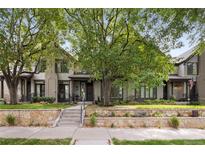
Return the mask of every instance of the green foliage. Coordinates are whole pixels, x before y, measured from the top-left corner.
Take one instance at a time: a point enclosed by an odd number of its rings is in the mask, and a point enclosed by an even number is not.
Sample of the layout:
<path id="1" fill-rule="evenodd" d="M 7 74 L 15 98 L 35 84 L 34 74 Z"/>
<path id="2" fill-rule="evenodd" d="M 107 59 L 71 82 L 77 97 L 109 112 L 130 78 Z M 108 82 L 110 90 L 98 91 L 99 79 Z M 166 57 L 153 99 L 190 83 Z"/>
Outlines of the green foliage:
<path id="1" fill-rule="evenodd" d="M 115 112 L 112 111 L 111 113 L 111 117 L 115 117 Z"/>
<path id="2" fill-rule="evenodd" d="M 173 65 L 171 61 L 171 57 L 164 54 L 153 40 L 152 40 L 147 37 L 142 36 L 143 30 L 136 27 L 145 27 L 145 21 L 141 20 L 141 9 L 66 9 L 69 27 L 72 33 L 68 34 L 68 41 L 71 43 L 74 50 L 79 59 L 79 62 L 83 69 L 90 73 L 95 80 L 103 80 L 111 82 L 124 83 L 128 80 L 133 81 L 135 86 L 139 85 L 143 83 L 150 87 L 154 87 L 163 83 L 163 81 L 168 79 L 168 74 L 174 70 Z M 110 89 L 108 88 L 105 90 L 110 94 Z M 103 93 L 105 99 L 108 96 Z"/>
<path id="3" fill-rule="evenodd" d="M 0 104 L 6 104 L 5 100 L 2 98 L 0 98 Z"/>
<path id="4" fill-rule="evenodd" d="M 124 117 L 130 117 L 130 113 L 128 112 L 127 111 L 124 115 Z"/>
<path id="5" fill-rule="evenodd" d="M 0 70 L 4 76 L 8 87 L 11 94 L 10 99 L 10 104 L 17 104 L 17 88 L 19 83 L 20 77 L 23 73 L 29 73 L 33 74 L 37 71 L 37 66 L 41 59 L 47 59 L 54 58 L 56 54 L 59 49 L 59 45 L 61 41 L 62 36 L 59 32 L 66 27 L 64 21 L 64 16 L 62 10 L 56 9 L 30 9 L 24 8 L 22 9 L 10 8 L 8 9 L 0 9 Z M 32 69 L 34 65 L 36 68 Z"/>
<path id="6" fill-rule="evenodd" d="M 169 140 L 147 140 L 139 141 L 141 140 L 137 141 L 125 140 L 121 140 L 114 138 L 112 140 L 115 145 L 205 145 L 205 140 L 203 139 L 192 139 L 194 140 L 190 139 L 191 140 L 187 139 L 183 139 Z"/>
<path id="7" fill-rule="evenodd" d="M 192 101 L 191 100 L 190 105 L 200 105 L 201 103 L 202 102 Z"/>
<path id="8" fill-rule="evenodd" d="M 34 139 L 18 138 L 0 138 L 0 145 L 69 145 L 71 141 L 71 139 L 70 138 L 58 139 Z"/>
<path id="9" fill-rule="evenodd" d="M 6 121 L 9 125 L 10 126 L 14 126 L 16 123 L 16 119 L 13 115 L 9 114 L 6 116 Z"/>
<path id="10" fill-rule="evenodd" d="M 97 114 L 99 113 L 95 112 L 91 114 L 94 115 L 96 117 L 99 115 Z"/>
<path id="11" fill-rule="evenodd" d="M 90 122 L 91 126 L 95 127 L 94 126 L 96 125 L 97 119 L 95 114 L 92 114 L 90 118 Z"/>
<path id="12" fill-rule="evenodd" d="M 158 111 L 154 113 L 153 116 L 156 117 L 162 117 L 163 114 L 161 114 L 163 113 Z"/>
<path id="13" fill-rule="evenodd" d="M 11 104 L 4 105 L 0 105 L 0 109 L 62 109 L 71 107 L 71 105 L 66 103 L 65 105 L 65 103 L 51 104 L 46 104 L 42 103 L 44 104 L 35 103 L 31 104 L 32 103 L 23 103 L 25 104 L 9 105 Z"/>
<path id="14" fill-rule="evenodd" d="M 176 100 L 172 99 L 167 100 L 159 99 L 161 100 L 156 99 L 154 100 L 143 100 L 145 101 L 139 104 L 152 105 L 175 105 L 176 104 Z"/>
<path id="15" fill-rule="evenodd" d="M 180 122 L 178 118 L 176 117 L 171 117 L 169 121 L 170 126 L 177 129 L 179 126 Z"/>
<path id="16" fill-rule="evenodd" d="M 115 126 L 113 122 L 111 125 L 111 128 L 114 128 Z"/>
<path id="17" fill-rule="evenodd" d="M 50 103 L 50 104 L 55 102 L 56 98 L 55 100 L 55 97 L 32 97 L 32 102 L 34 103 L 38 102 L 37 103 L 41 102 L 45 102 Z"/>

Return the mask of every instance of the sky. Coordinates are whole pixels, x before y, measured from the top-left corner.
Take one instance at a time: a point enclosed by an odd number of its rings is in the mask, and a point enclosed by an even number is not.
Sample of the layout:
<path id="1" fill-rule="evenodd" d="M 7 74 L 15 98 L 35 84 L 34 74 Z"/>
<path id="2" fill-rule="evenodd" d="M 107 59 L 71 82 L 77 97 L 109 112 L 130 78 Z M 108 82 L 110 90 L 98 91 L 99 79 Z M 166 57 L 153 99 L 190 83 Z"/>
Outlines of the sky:
<path id="1" fill-rule="evenodd" d="M 170 54 L 172 57 L 176 57 L 187 51 L 192 48 L 193 48 L 193 45 L 189 45 L 188 43 L 184 43 L 185 45 L 183 47 L 171 50 L 170 53 Z"/>
<path id="2" fill-rule="evenodd" d="M 180 55 L 189 50 L 195 46 L 196 46 L 197 42 L 196 41 L 191 44 L 190 42 L 189 35 L 188 34 L 184 34 L 179 40 L 180 41 L 184 44 L 183 45 L 181 48 L 174 49 L 170 51 L 170 55 L 173 57 L 176 57 Z"/>

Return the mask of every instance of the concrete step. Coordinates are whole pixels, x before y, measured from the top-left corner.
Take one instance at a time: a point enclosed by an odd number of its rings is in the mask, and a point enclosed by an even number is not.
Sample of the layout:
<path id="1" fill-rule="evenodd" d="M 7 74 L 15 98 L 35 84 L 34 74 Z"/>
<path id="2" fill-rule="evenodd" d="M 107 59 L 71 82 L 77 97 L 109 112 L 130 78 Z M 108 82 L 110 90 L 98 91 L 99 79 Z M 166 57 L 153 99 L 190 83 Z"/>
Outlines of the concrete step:
<path id="1" fill-rule="evenodd" d="M 58 126 L 79 126 L 80 124 L 80 122 L 60 122 L 59 121 Z"/>
<path id="2" fill-rule="evenodd" d="M 63 121 L 61 120 L 66 121 L 79 121 L 80 119 L 80 117 L 63 117 L 59 120 Z"/>
<path id="3" fill-rule="evenodd" d="M 73 126 L 80 126 L 80 116 L 81 110 L 79 109 L 65 109 L 62 114 L 62 116 L 61 116 L 59 121 L 57 125 L 60 126 L 70 126 L 68 127 Z"/>
<path id="4" fill-rule="evenodd" d="M 70 125 L 72 124 L 66 125 L 68 124 L 60 124 L 62 125 L 58 125 L 58 127 L 79 127 L 80 125 L 81 124 Z"/>
<path id="5" fill-rule="evenodd" d="M 80 116 L 80 113 L 63 113 L 62 116 Z"/>
<path id="6" fill-rule="evenodd" d="M 78 121 L 60 121 L 59 124 L 80 124 L 80 120 Z"/>
<path id="7" fill-rule="evenodd" d="M 61 118 L 65 117 L 68 118 L 80 118 L 80 115 L 62 115 Z"/>
<path id="8" fill-rule="evenodd" d="M 63 113 L 72 113 L 70 112 L 74 113 L 72 112 L 76 113 L 74 112 L 79 113 L 82 111 L 78 109 L 72 109 L 70 110 L 64 110 Z"/>
<path id="9" fill-rule="evenodd" d="M 59 123 L 80 123 L 80 120 L 71 120 L 73 121 L 69 120 L 71 121 L 65 120 L 60 120 Z"/>

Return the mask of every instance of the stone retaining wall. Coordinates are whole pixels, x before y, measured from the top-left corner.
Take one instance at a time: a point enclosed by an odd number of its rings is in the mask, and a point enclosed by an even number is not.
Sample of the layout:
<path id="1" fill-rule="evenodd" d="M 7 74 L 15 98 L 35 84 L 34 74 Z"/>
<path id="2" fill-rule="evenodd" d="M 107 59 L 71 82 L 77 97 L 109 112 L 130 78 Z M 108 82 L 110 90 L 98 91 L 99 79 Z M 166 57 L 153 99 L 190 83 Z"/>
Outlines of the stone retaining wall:
<path id="1" fill-rule="evenodd" d="M 205 117 L 205 109 L 121 109 L 115 108 L 111 109 L 97 108 L 93 108 L 89 109 L 90 108 L 86 109 L 86 117 L 88 117 L 92 114 L 96 112 L 98 117 L 112 117 L 114 113 L 114 117 L 128 117 L 126 116 L 135 117 L 170 117 L 174 116 L 181 117 L 192 117 L 193 115 L 193 111 L 198 111 L 198 116 L 201 117 Z"/>
<path id="2" fill-rule="evenodd" d="M 9 124 L 6 122 L 6 118 L 9 114 L 15 117 L 16 119 L 16 125 L 19 126 L 52 126 L 52 125 L 57 118 L 61 110 L 55 109 L 41 109 L 37 110 L 33 109 L 27 110 L 29 109 L 23 110 L 25 109 L 19 109 L 15 110 L 0 110 L 0 126 L 5 126 Z"/>
<path id="3" fill-rule="evenodd" d="M 161 128 L 170 127 L 170 125 L 169 123 L 170 117 L 97 117 L 96 124 L 97 127 L 108 127 L 127 128 L 137 128 L 144 127 L 142 128 L 150 127 L 154 127 Z M 205 117 L 178 117 L 178 118 L 180 122 L 179 128 L 197 128 L 204 129 L 205 127 Z M 90 122 L 90 118 L 85 118 L 85 126 L 91 126 Z"/>

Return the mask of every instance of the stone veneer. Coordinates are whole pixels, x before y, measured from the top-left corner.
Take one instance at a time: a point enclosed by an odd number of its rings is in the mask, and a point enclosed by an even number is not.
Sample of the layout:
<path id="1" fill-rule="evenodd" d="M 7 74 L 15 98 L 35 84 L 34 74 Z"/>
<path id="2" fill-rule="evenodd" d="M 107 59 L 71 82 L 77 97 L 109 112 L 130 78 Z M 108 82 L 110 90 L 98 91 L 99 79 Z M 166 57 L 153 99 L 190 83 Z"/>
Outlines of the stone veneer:
<path id="1" fill-rule="evenodd" d="M 11 115 L 13 115 L 16 119 L 16 125 L 19 126 L 52 126 L 55 121 L 57 118 L 61 110 L 59 109 L 37 109 L 39 110 L 31 109 L 25 109 L 27 110 L 21 109 L 18 109 L 14 110 L 0 110 L 0 126 L 3 126 L 8 125 L 6 121 L 6 116 L 10 114 Z"/>
<path id="2" fill-rule="evenodd" d="M 142 128 L 151 127 L 163 128 L 170 127 L 170 125 L 169 123 L 170 117 L 97 117 L 96 124 L 97 127 L 108 127 L 127 128 L 139 128 L 144 127 Z M 178 117 L 178 118 L 180 122 L 179 128 L 197 128 L 204 129 L 205 127 L 205 117 Z M 91 126 L 90 123 L 90 118 L 85 118 L 84 124 L 86 125 L 84 126 Z"/>
<path id="3" fill-rule="evenodd" d="M 181 117 L 190 117 L 192 116 L 192 112 L 197 110 L 198 112 L 198 116 L 201 117 L 205 117 L 205 109 L 122 109 L 116 108 L 110 109 L 112 108 L 106 108 L 108 109 L 97 107 L 99 108 L 87 108 L 86 111 L 86 117 L 88 117 L 94 113 L 97 113 L 97 116 L 100 117 L 112 117 L 113 113 L 115 117 L 123 117 L 127 116 L 134 117 L 170 117 L 174 116 Z"/>

